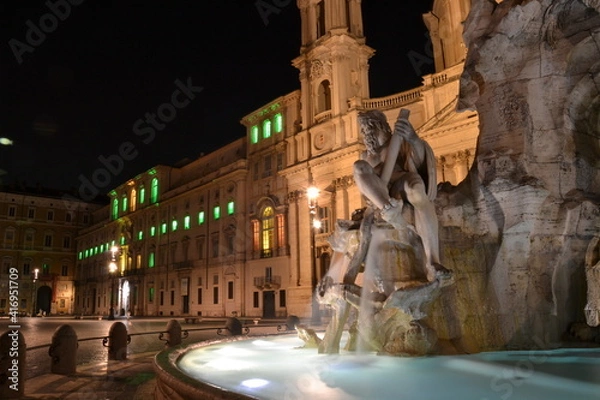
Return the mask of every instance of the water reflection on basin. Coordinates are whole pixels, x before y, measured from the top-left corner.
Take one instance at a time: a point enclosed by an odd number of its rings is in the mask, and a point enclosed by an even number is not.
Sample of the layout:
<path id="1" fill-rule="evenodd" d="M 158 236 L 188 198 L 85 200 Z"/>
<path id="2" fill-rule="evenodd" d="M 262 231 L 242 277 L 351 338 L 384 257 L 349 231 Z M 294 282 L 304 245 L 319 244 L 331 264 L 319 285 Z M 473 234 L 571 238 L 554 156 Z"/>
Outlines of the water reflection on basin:
<path id="1" fill-rule="evenodd" d="M 600 399 L 600 349 L 567 349 L 532 351 L 492 352 L 461 356 L 438 356 L 411 358 L 390 357 L 371 354 L 357 355 L 343 352 L 339 355 L 319 355 L 316 349 L 298 348 L 304 344 L 295 334 L 226 342 L 188 349 L 174 359 L 175 367 L 194 381 L 207 383 L 228 393 L 235 399 L 237 395 L 263 399 L 428 399 L 557 399 Z"/>

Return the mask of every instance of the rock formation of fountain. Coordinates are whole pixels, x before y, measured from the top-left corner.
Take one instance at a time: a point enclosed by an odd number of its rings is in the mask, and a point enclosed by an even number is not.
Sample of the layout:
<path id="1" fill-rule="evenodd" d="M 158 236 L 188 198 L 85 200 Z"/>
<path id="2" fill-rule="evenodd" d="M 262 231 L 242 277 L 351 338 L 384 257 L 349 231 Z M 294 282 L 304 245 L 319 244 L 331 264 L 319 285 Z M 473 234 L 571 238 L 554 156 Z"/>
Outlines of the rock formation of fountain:
<path id="1" fill-rule="evenodd" d="M 452 348 L 461 351 L 465 342 L 474 350 L 518 348 L 545 348 L 557 346 L 570 324 L 587 320 L 590 325 L 598 324 L 599 304 L 597 243 L 600 223 L 600 50 L 600 2 L 589 0 L 564 0 L 504 1 L 474 0 L 465 28 L 464 37 L 469 50 L 461 83 L 460 108 L 478 110 L 480 118 L 480 132 L 475 163 L 466 180 L 456 187 L 442 186 L 436 200 L 443 264 L 454 273 L 455 284 L 442 290 L 442 299 L 435 301 L 439 288 L 422 298 L 415 314 L 415 306 L 392 324 L 387 316 L 377 323 L 380 309 L 406 309 L 399 300 L 393 307 L 378 307 L 363 330 L 387 335 L 375 348 L 394 353 L 424 353 L 441 351 L 436 344 L 439 338 L 459 345 Z M 358 303 L 360 295 L 347 278 L 329 276 L 321 285 L 321 301 L 332 305 L 336 313 L 320 350 L 333 353 L 338 351 L 340 323 L 348 318 L 348 303 Z M 359 241 L 363 231 L 346 231 L 349 243 Z M 398 346 L 392 335 L 399 335 L 414 343 Z M 381 263 L 372 256 L 364 264 L 367 273 L 370 263 Z"/>

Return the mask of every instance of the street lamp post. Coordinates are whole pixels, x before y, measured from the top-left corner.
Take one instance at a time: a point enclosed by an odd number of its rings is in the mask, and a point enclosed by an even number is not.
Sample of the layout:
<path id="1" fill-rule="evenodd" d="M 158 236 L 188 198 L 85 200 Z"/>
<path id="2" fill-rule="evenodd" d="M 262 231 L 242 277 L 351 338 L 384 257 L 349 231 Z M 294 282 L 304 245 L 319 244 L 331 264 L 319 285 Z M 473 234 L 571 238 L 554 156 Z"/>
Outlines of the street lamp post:
<path id="1" fill-rule="evenodd" d="M 114 305 L 114 289 L 115 277 L 118 267 L 116 262 L 119 249 L 117 246 L 112 246 L 110 250 L 111 254 L 111 260 L 108 267 L 111 278 L 110 308 L 109 311 L 108 320 L 115 320 Z"/>
<path id="2" fill-rule="evenodd" d="M 320 229 L 321 223 L 317 216 L 319 189 L 313 186 L 312 186 L 307 189 L 307 195 L 310 217 L 311 264 L 311 289 L 312 293 L 311 298 L 311 321 L 313 325 L 317 325 L 321 323 L 320 308 L 316 298 L 316 289 L 318 281 L 317 267 L 316 262 L 317 256 L 315 234 L 316 230 Z"/>
<path id="3" fill-rule="evenodd" d="M 37 315 L 36 310 L 37 286 L 36 282 L 37 282 L 39 270 L 37 267 L 36 269 L 34 269 L 33 281 L 32 302 L 32 313 L 31 315 L 32 317 Z"/>

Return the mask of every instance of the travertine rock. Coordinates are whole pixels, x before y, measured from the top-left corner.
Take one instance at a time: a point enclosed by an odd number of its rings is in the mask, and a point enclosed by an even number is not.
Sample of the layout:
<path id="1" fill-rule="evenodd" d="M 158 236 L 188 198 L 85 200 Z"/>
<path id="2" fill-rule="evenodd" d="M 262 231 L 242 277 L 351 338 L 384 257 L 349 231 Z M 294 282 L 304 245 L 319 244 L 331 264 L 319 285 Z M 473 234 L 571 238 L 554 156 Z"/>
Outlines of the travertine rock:
<path id="1" fill-rule="evenodd" d="M 600 186 L 600 50 L 600 29 L 599 2 L 590 0 L 544 0 L 492 2 L 488 0 L 473 0 L 471 12 L 465 24 L 465 40 L 469 49 L 461 86 L 460 107 L 478 110 L 480 120 L 480 132 L 476 160 L 467 179 L 458 186 L 441 190 L 436 203 L 440 220 L 440 236 L 444 265 L 455 272 L 456 287 L 454 308 L 459 328 L 445 333 L 448 338 L 465 336 L 482 349 L 547 347 L 555 344 L 571 323 L 585 320 L 586 289 L 584 261 L 587 247 L 592 237 L 598 233 Z M 438 307 L 434 318 L 447 319 L 448 308 Z"/>

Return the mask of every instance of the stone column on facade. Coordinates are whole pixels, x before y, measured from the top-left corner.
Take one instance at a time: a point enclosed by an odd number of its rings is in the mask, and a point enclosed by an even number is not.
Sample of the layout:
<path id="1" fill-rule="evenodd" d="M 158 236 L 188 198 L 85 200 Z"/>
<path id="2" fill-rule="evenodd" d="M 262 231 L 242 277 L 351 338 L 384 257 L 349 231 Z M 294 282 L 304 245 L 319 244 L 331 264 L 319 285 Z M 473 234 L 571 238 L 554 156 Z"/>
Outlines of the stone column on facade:
<path id="1" fill-rule="evenodd" d="M 455 177 L 455 185 L 459 183 L 464 180 L 468 173 L 469 168 L 470 152 L 467 150 L 463 151 L 460 151 L 454 154 L 453 159 L 454 157 L 454 164 L 453 168 Z"/>

